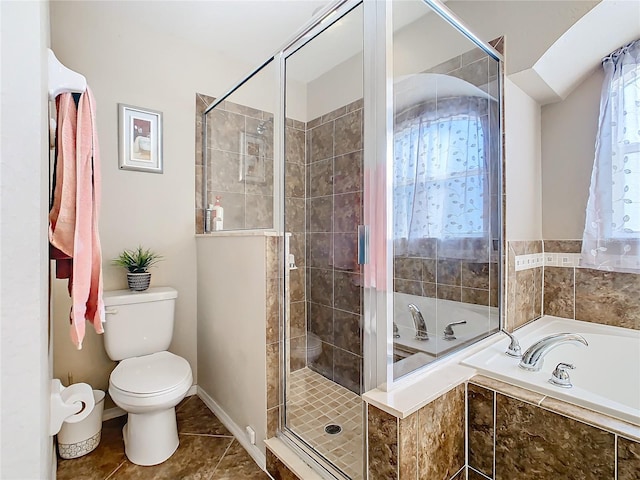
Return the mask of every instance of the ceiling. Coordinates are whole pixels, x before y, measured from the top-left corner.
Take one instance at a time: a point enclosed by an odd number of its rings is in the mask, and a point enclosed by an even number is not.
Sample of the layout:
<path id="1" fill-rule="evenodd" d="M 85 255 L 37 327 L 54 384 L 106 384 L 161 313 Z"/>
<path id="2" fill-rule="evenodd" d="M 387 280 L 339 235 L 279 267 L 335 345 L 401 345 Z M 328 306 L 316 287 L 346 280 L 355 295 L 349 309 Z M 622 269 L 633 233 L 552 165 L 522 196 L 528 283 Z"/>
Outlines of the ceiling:
<path id="1" fill-rule="evenodd" d="M 311 20 L 315 11 L 331 2 L 325 0 L 260 0 L 154 1 L 135 0 L 121 1 L 95 2 L 95 8 L 108 8 L 111 13 L 119 12 L 119 16 L 127 20 L 135 19 L 136 23 L 146 30 L 157 31 L 203 48 L 208 48 L 229 57 L 246 63 L 249 67 L 261 64 L 290 38 L 294 33 Z"/>
<path id="2" fill-rule="evenodd" d="M 142 29 L 159 33 L 205 49 L 209 49 L 229 58 L 245 63 L 249 69 L 262 63 L 283 46 L 304 26 L 310 22 L 315 13 L 332 2 L 328 0 L 194 0 L 175 1 L 164 0 L 90 1 L 93 9 L 108 11 L 111 16 L 116 15 L 124 22 L 133 22 Z M 452 0 L 446 4 L 483 39 L 488 40 L 502 33 L 509 39 L 509 63 L 514 73 L 531 68 L 559 37 L 600 0 L 551 1 Z M 350 15 L 325 34 L 322 41 L 313 41 L 317 48 L 310 44 L 305 50 L 309 53 L 304 68 L 297 68 L 297 80 L 307 83 L 331 68 L 361 52 L 362 48 L 362 36 L 352 34 L 360 30 L 361 15 Z M 418 0 L 395 0 L 403 8 L 394 8 L 394 28 L 398 29 L 416 20 L 429 10 Z M 488 12 L 493 21 L 485 21 Z M 591 63 L 596 64 L 598 59 L 594 56 Z M 611 0 L 604 3 L 624 3 Z"/>

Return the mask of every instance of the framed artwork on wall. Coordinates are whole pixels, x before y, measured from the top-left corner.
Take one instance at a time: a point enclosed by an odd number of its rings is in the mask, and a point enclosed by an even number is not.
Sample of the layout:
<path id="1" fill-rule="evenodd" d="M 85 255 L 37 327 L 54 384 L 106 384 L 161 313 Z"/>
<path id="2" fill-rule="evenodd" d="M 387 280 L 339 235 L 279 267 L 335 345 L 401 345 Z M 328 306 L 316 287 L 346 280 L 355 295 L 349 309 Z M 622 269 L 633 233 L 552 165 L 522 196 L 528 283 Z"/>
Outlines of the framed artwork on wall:
<path id="1" fill-rule="evenodd" d="M 118 104 L 119 120 L 118 136 L 119 140 L 119 169 L 158 173 L 163 173 L 162 147 L 162 112 L 146 109 L 124 104 Z"/>

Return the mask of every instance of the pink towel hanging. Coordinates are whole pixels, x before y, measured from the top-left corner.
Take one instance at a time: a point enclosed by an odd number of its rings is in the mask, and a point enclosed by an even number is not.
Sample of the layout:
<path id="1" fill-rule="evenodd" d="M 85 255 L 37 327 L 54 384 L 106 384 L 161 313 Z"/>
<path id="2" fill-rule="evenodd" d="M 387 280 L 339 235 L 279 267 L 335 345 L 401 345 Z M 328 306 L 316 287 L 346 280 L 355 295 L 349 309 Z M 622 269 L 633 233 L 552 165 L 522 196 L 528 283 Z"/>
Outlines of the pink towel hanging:
<path id="1" fill-rule="evenodd" d="M 92 323 L 97 333 L 103 333 L 104 305 L 102 298 L 102 260 L 98 226 L 100 195 L 100 170 L 99 153 L 95 123 L 95 101 L 89 87 L 80 97 L 77 112 L 71 94 L 61 94 L 58 101 L 58 151 L 54 200 L 50 215 L 50 239 L 52 246 L 73 259 L 69 286 L 72 302 L 70 317 L 72 342 L 81 350 L 85 332 L 85 319 Z"/>

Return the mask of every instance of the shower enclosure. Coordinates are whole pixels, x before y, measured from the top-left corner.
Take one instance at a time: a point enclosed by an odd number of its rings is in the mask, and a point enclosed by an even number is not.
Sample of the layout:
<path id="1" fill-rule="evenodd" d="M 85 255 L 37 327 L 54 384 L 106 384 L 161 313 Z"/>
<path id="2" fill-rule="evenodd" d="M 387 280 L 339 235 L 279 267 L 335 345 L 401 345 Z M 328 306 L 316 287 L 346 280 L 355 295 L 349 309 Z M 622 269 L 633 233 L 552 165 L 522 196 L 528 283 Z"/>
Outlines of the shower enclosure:
<path id="1" fill-rule="evenodd" d="M 489 44 L 479 40 L 437 1 L 410 0 L 383 2 L 341 0 L 326 7 L 282 49 L 229 92 L 212 103 L 203 114 L 203 153 L 202 198 L 197 217 L 204 227 L 205 209 L 218 198 L 225 208 L 224 229 L 271 229 L 280 237 L 280 398 L 277 418 L 279 435 L 328 477 L 366 479 L 364 415 L 361 395 L 372 388 L 391 390 L 400 378 L 405 378 L 499 330 L 501 312 L 502 226 L 501 55 Z"/>

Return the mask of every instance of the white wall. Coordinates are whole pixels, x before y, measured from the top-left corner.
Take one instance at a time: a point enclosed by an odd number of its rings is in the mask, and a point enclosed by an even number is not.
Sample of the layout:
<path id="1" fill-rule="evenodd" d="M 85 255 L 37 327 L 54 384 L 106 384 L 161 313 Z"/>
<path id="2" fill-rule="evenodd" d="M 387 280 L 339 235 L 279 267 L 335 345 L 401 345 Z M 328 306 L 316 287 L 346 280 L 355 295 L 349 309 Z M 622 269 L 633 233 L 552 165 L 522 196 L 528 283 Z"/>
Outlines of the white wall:
<path id="1" fill-rule="evenodd" d="M 446 4 L 475 34 L 486 41 L 505 35 L 508 61 L 506 73 L 510 74 L 530 68 L 565 31 L 587 12 L 600 2 L 600 0 L 536 0 L 532 1 L 526 0 L 505 1 L 501 0 L 450 0 Z"/>
<path id="2" fill-rule="evenodd" d="M 563 101 L 542 107 L 542 178 L 544 194 L 543 199 L 543 238 L 548 239 L 582 239 L 584 228 L 585 214 L 591 175 L 595 153 L 595 141 L 597 133 L 600 99 L 604 74 L 602 69 L 598 68 Z"/>
<path id="3" fill-rule="evenodd" d="M 262 235 L 249 236 L 214 236 L 197 238 L 198 262 L 198 360 L 200 372 L 199 387 L 213 399 L 242 430 L 249 425 L 256 431 L 256 444 L 264 456 L 265 448 L 267 400 L 266 363 L 266 237 Z"/>
<path id="4" fill-rule="evenodd" d="M 123 248 L 131 248 L 141 244 L 157 251 L 166 258 L 152 272 L 152 285 L 170 285 L 178 290 L 174 336 L 170 350 L 188 360 L 197 379 L 196 342 L 196 255 L 194 218 L 195 176 L 195 92 L 219 96 L 249 70 L 249 66 L 238 63 L 164 35 L 140 30 L 134 20 L 110 13 L 108 2 L 54 2 L 51 6 L 52 47 L 62 63 L 86 76 L 97 102 L 97 120 L 101 154 L 102 202 L 100 225 L 104 262 L 104 284 L 106 290 L 126 288 L 125 272 L 109 263 Z M 164 175 L 118 170 L 117 106 L 118 102 L 163 111 L 164 157 Z M 76 351 L 68 338 L 67 328 L 68 302 L 63 302 L 65 281 L 55 283 L 55 333 L 55 375 L 66 381 L 68 372 L 72 373 L 75 381 L 87 381 L 97 388 L 106 389 L 112 365 L 104 353 L 101 337 L 89 332 L 83 350 Z"/>
<path id="5" fill-rule="evenodd" d="M 506 164 L 506 240 L 530 240 L 542 238 L 541 224 L 542 220 L 541 154 L 541 144 L 540 107 L 538 103 L 521 90 L 507 78 L 505 82 L 505 100 L 504 104 L 506 137 L 505 142 Z"/>
<path id="6" fill-rule="evenodd" d="M 0 190 L 0 326 L 1 406 L 0 479 L 50 479 L 53 457 L 52 439 L 49 435 L 49 389 L 51 375 L 48 356 L 48 244 L 47 240 L 48 156 L 46 47 L 48 43 L 48 2 L 0 2 L 1 31 L 1 139 Z"/>

